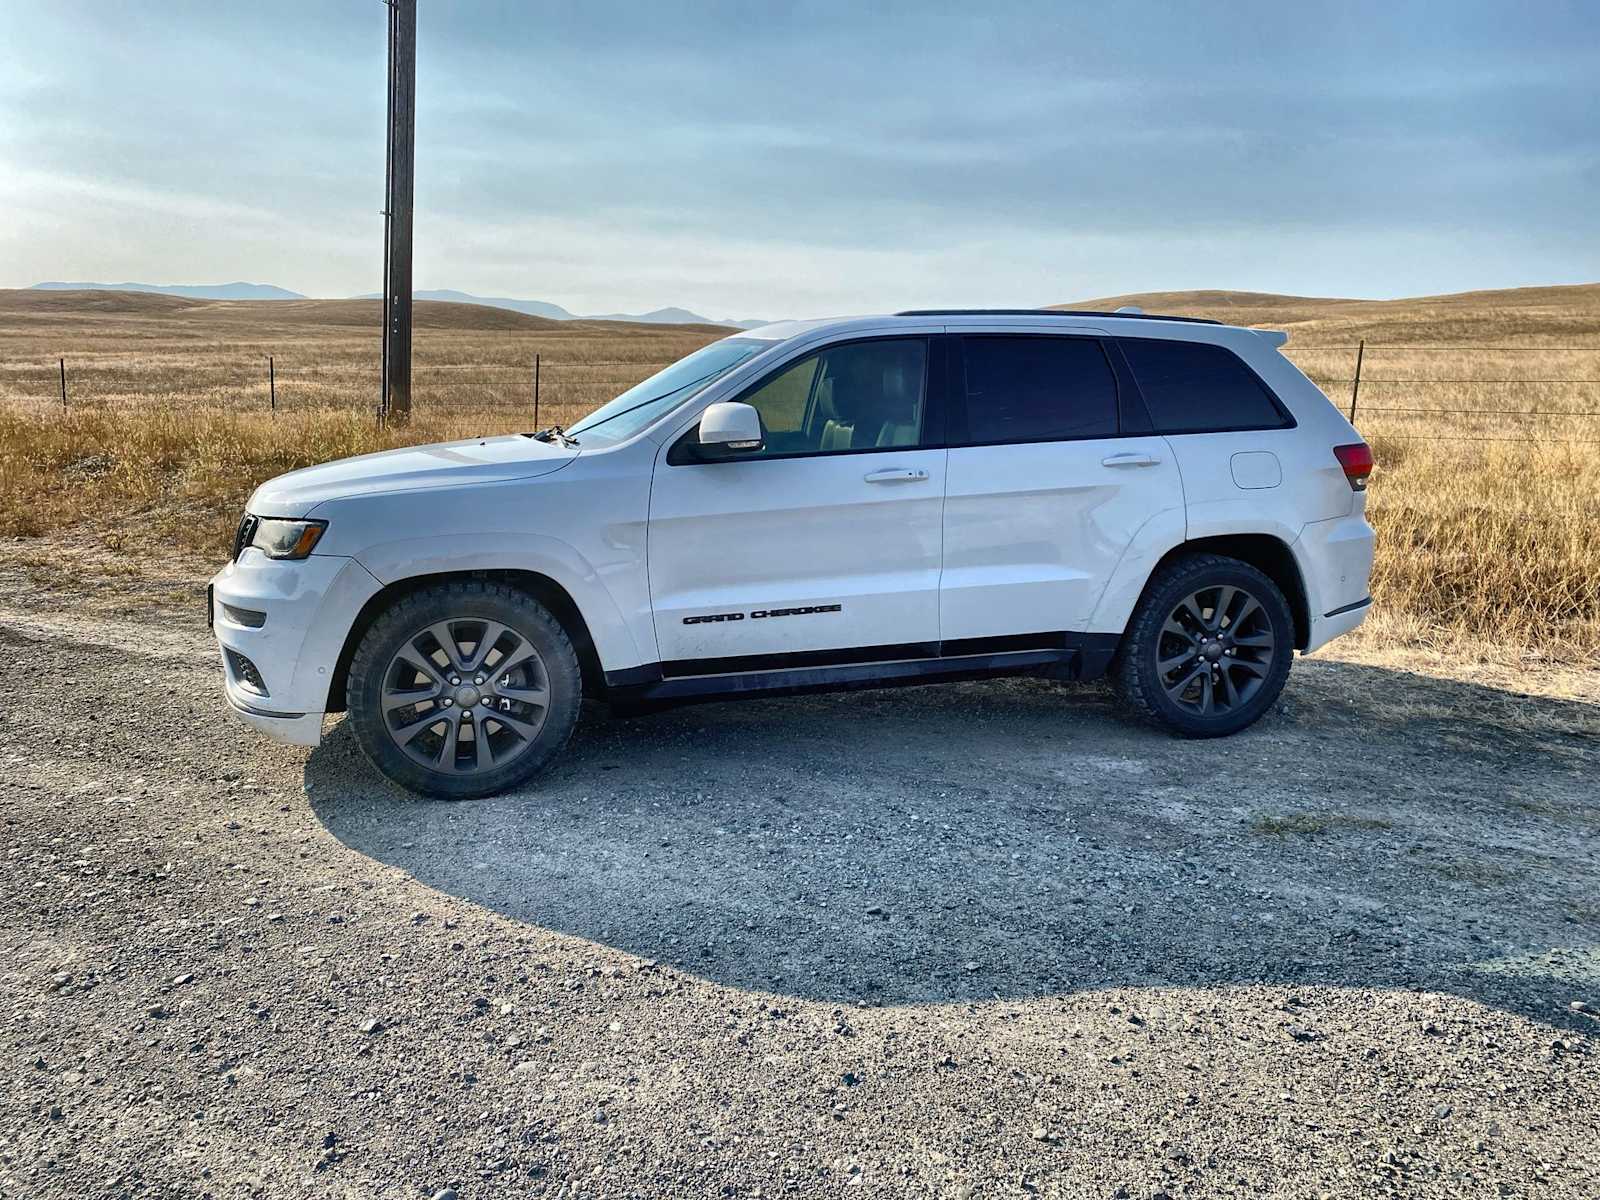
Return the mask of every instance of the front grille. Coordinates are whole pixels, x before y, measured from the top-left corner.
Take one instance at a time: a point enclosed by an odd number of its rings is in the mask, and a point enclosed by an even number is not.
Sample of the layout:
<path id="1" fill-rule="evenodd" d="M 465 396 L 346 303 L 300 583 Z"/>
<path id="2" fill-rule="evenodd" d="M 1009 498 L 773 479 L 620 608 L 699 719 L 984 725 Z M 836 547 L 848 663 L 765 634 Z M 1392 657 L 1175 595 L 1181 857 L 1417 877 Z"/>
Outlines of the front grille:
<path id="1" fill-rule="evenodd" d="M 238 525 L 234 539 L 231 558 L 236 562 L 242 553 L 252 542 L 258 522 L 258 518 L 246 512 Z"/>
<path id="2" fill-rule="evenodd" d="M 225 648 L 230 670 L 236 680 L 241 686 L 262 696 L 268 696 L 269 693 L 259 672 L 255 665 L 249 658 L 230 648 Z"/>

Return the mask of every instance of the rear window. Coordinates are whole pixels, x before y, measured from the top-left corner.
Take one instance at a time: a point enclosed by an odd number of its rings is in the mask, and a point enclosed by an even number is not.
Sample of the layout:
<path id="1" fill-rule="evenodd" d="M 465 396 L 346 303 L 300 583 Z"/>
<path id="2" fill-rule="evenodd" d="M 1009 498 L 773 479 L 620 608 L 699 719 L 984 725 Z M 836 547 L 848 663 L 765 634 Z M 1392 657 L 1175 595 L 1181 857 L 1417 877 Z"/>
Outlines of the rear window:
<path id="1" fill-rule="evenodd" d="M 1117 394 L 1114 376 L 1099 342 L 1093 339 L 1052 336 L 971 336 L 963 338 L 968 442 L 978 444 L 1107 437 L 1117 434 Z"/>
<path id="2" fill-rule="evenodd" d="M 1259 378 L 1237 355 L 1223 347 L 1211 344 L 1159 339 L 1119 339 L 1119 344 L 1138 383 L 1157 433 L 1194 433 L 1286 427 L 1290 422 Z"/>

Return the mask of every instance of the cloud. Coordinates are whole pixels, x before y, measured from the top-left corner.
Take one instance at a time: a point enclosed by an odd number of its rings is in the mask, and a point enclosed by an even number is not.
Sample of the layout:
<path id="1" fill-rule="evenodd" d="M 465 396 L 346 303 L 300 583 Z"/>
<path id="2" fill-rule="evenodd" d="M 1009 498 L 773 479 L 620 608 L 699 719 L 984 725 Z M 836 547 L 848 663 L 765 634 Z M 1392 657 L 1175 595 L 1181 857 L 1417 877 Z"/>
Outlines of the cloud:
<path id="1" fill-rule="evenodd" d="M 651 5 L 425 4 L 420 20 L 417 215 L 418 282 L 610 310 L 676 303 L 731 314 L 796 314 L 899 303 L 1031 301 L 1186 284 L 1377 295 L 1600 276 L 1590 208 L 1600 161 L 1600 18 L 1584 6 L 1546 9 L 1532 22 L 1491 4 L 1231 6 L 1226 15 L 1173 3 L 1127 12 L 1075 4 Z M 66 4 L 22 7 L 5 21 L 16 34 L 0 51 L 0 151 L 9 221 L 0 231 L 0 284 L 44 277 L 264 278 L 302 291 L 371 291 L 381 255 L 383 34 L 381 16 L 354 5 L 219 6 L 189 2 L 133 11 Z"/>

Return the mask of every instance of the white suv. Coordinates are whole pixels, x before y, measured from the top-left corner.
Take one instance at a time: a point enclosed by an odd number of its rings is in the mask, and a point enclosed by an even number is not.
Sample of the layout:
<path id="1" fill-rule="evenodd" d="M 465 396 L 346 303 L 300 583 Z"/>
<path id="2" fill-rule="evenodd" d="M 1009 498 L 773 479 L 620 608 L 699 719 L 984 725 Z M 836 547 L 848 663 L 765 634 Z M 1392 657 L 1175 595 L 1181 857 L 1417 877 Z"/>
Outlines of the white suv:
<path id="1" fill-rule="evenodd" d="M 368 757 L 389 778 L 418 791 L 457 797 L 484 795 L 524 781 L 566 743 L 584 696 L 624 705 L 1026 673 L 1090 680 L 1108 671 L 1132 712 L 1187 737 L 1230 734 L 1254 722 L 1278 697 L 1294 657 L 1354 628 L 1366 615 L 1374 533 L 1363 516 L 1371 454 L 1349 423 L 1279 350 L 1286 335 L 1172 317 L 1033 311 L 937 311 L 772 325 L 713 342 L 616 398 L 571 428 L 393 451 L 292 472 L 259 487 L 238 530 L 232 561 L 212 580 L 208 608 L 223 655 L 227 701 L 253 727 L 292 743 L 316 745 L 326 713 L 345 710 Z"/>

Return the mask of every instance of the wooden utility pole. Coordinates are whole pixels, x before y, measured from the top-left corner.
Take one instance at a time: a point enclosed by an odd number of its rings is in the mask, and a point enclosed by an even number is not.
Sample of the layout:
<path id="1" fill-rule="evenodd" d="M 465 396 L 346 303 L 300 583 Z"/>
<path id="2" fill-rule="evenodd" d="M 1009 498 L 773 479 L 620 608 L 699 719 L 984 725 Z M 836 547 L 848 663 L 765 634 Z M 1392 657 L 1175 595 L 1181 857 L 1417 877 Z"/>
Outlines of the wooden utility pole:
<path id="1" fill-rule="evenodd" d="M 380 411 L 401 424 L 408 422 L 411 410 L 412 282 L 412 221 L 414 165 L 416 0 L 386 0 L 389 11 L 388 143 L 385 218 L 385 269 L 382 400 Z"/>

